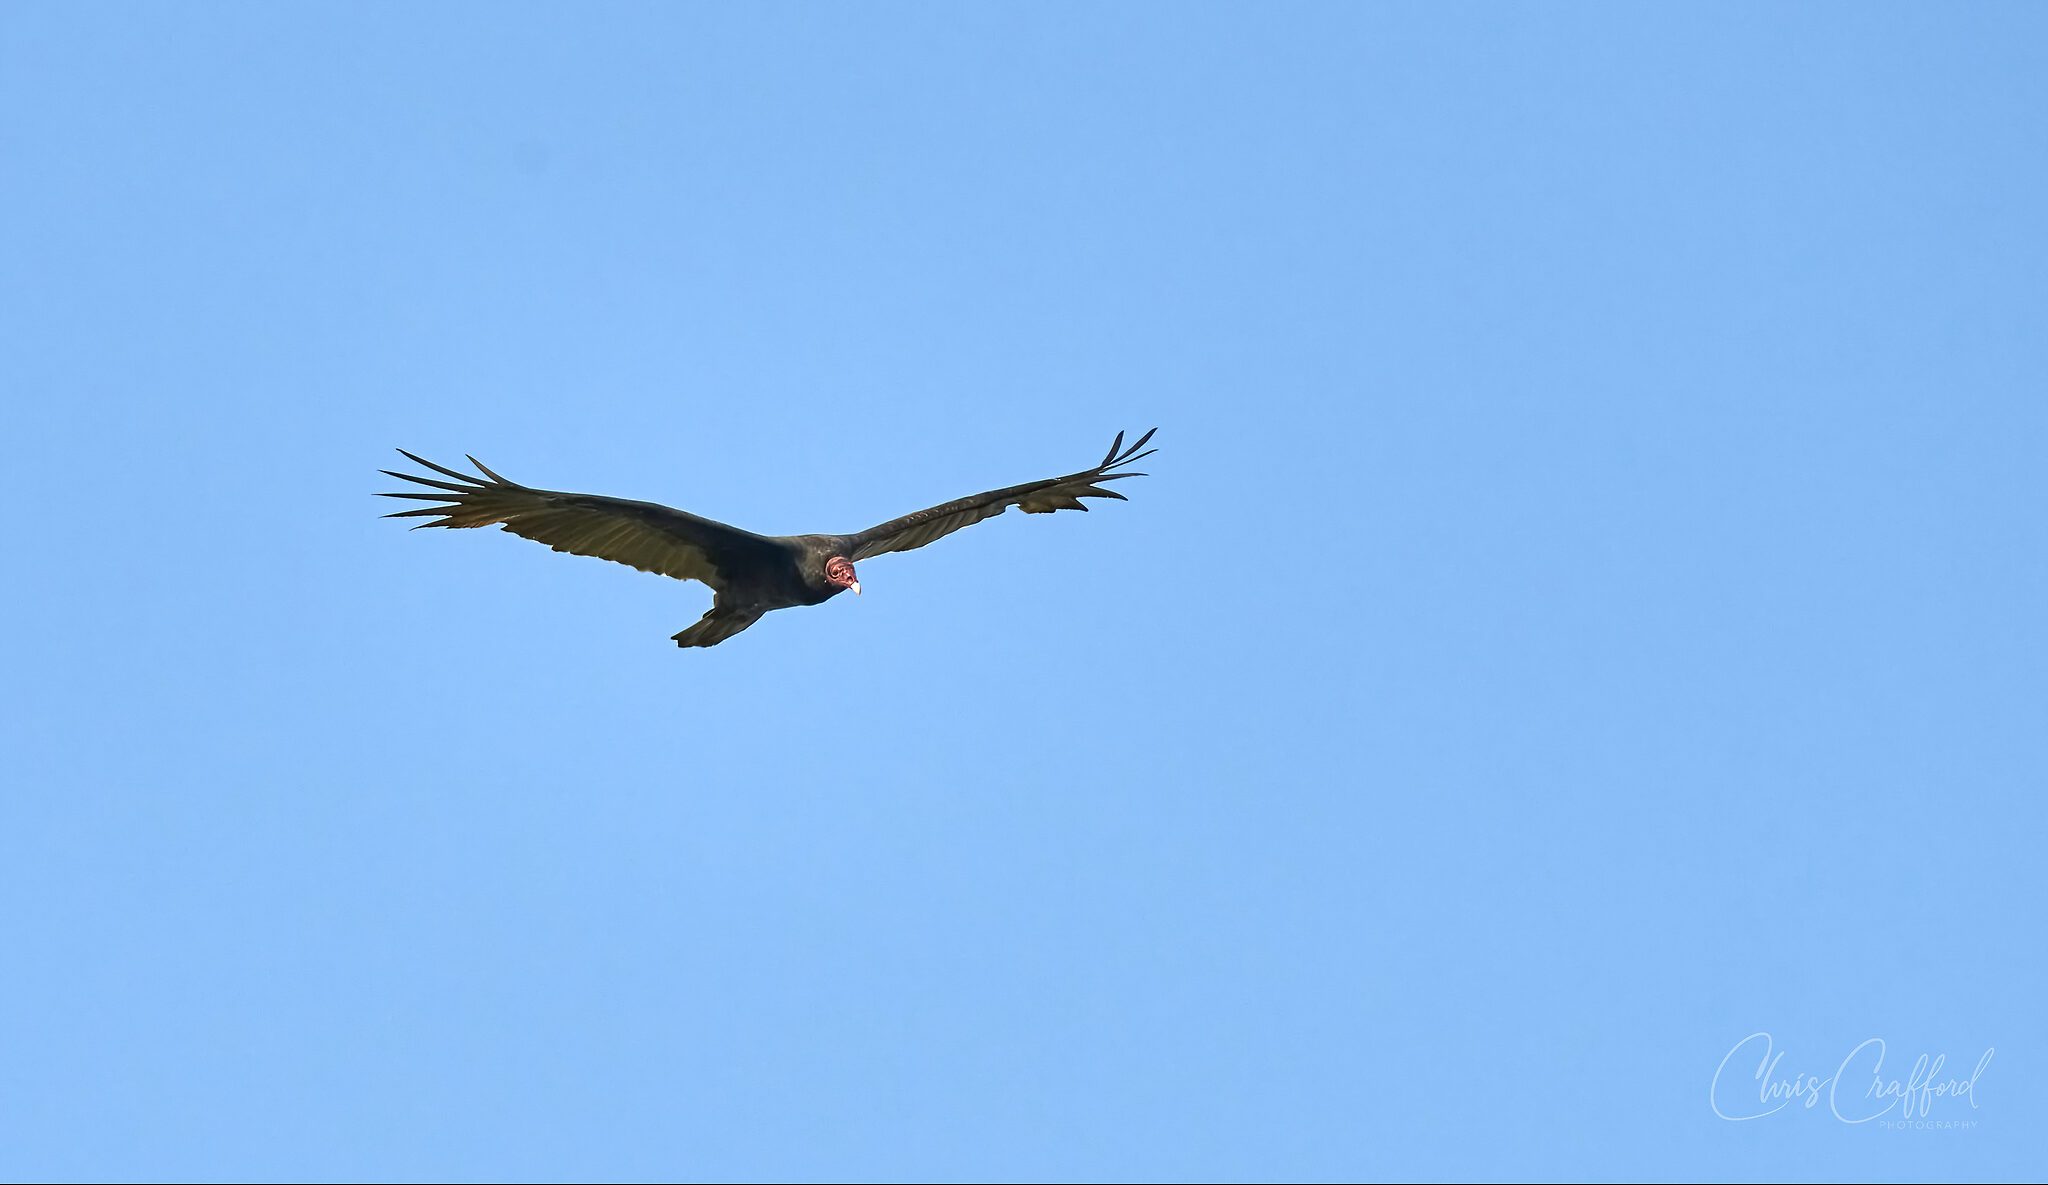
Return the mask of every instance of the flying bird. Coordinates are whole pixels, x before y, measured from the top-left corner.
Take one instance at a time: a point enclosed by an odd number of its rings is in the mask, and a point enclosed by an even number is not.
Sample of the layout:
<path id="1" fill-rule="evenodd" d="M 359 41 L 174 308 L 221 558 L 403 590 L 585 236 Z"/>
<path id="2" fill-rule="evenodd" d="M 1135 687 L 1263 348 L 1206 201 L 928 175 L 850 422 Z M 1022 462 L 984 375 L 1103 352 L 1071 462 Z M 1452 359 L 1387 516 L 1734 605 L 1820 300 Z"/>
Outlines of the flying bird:
<path id="1" fill-rule="evenodd" d="M 1156 427 L 1125 448 L 1121 431 L 1101 464 L 1087 470 L 969 496 L 897 518 L 854 534 L 760 535 L 656 503 L 531 488 L 505 479 L 469 456 L 475 477 L 398 449 L 406 458 L 453 481 L 382 470 L 387 475 L 435 491 L 386 493 L 381 496 L 441 504 L 399 511 L 384 517 L 432 517 L 415 527 L 473 528 L 494 525 L 562 552 L 598 557 L 678 579 L 702 581 L 715 591 L 713 606 L 698 622 L 671 637 L 681 647 L 711 647 L 741 632 L 772 610 L 819 604 L 847 589 L 861 593 L 854 562 L 885 554 L 917 548 L 1016 506 L 1032 514 L 1089 509 L 1082 498 L 1126 499 L 1102 483 L 1143 475 L 1122 468 L 1158 450 L 1145 448 Z"/>

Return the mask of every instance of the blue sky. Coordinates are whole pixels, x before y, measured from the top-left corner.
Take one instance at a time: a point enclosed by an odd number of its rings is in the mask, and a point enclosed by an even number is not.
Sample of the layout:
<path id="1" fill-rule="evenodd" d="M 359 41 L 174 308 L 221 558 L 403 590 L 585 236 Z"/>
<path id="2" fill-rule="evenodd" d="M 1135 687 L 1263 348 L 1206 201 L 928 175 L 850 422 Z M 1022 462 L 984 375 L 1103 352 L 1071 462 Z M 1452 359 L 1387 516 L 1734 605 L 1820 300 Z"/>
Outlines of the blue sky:
<path id="1" fill-rule="evenodd" d="M 2041 478 L 2048 437 L 2048 12 L 2035 5 L 105 5 L 10 4 L 0 16 L 0 357 L 11 503 L 0 649 L 0 1177 L 292 1179 L 2039 1179 L 2044 1161 L 2043 771 L 2048 771 L 2048 547 Z M 662 501 L 763 531 L 850 530 L 954 496 L 1091 464 L 1116 430 L 1159 424 L 1152 476 L 1091 516 L 1005 517 L 860 570 L 867 596 L 776 615 L 716 650 L 676 651 L 707 592 L 490 532 L 408 532 L 378 517 L 392 447 L 484 462 L 524 483 Z M 1930 1125 L 1846 1124 L 1822 1105 L 1729 1123 L 1709 1103 L 1717 1065 L 1760 1031 L 1784 1057 L 1765 1080 L 1836 1077 L 1851 1110 L 1926 1053 L 1959 1079 L 1994 1049 L 1971 1098 L 1928 1098 Z M 1713 1097 L 1757 1100 L 1752 1042 Z M 1873 1036 L 1887 1060 L 1837 1068 Z"/>

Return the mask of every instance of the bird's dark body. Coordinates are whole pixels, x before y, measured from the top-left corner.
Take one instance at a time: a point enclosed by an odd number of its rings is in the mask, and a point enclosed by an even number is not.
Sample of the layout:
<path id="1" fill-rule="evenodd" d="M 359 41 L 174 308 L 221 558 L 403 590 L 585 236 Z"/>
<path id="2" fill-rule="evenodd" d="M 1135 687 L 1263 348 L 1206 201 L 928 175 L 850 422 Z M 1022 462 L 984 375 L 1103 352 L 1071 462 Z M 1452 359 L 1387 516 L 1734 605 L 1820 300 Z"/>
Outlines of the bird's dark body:
<path id="1" fill-rule="evenodd" d="M 470 457 L 482 477 L 465 474 L 405 452 L 406 457 L 454 481 L 383 471 L 434 491 L 384 495 L 443 504 L 396 513 L 392 517 L 434 516 L 421 526 L 468 528 L 496 525 L 564 552 L 600 557 L 680 579 L 703 581 L 716 591 L 713 608 L 697 623 L 673 637 L 680 646 L 711 646 L 743 630 L 776 609 L 820 604 L 848 588 L 860 591 L 852 563 L 871 556 L 915 548 L 1016 505 L 1029 514 L 1087 508 L 1082 497 L 1123 498 L 1099 483 L 1144 474 L 1113 471 L 1155 450 L 1140 451 L 1154 433 L 1148 432 L 1126 450 L 1121 432 L 1105 460 L 1093 469 L 959 499 L 849 535 L 763 536 L 655 503 L 530 488 L 505 480 Z"/>
<path id="2" fill-rule="evenodd" d="M 738 564 L 727 573 L 728 587 L 719 596 L 766 610 L 820 604 L 847 589 L 823 579 L 824 564 L 834 555 L 847 554 L 846 537 L 823 535 L 769 537 L 777 546 L 777 562 L 756 565 Z"/>

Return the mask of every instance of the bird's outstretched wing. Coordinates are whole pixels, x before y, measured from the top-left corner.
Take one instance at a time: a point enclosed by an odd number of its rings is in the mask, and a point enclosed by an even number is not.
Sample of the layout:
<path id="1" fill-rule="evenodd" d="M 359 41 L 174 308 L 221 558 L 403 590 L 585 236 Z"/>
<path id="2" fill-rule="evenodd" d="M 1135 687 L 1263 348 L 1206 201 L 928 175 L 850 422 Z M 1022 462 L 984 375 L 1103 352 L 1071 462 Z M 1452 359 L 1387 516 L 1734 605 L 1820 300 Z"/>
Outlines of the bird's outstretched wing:
<path id="1" fill-rule="evenodd" d="M 405 457 L 455 481 L 451 482 L 384 470 L 387 475 L 438 491 L 389 493 L 381 496 L 443 503 L 394 513 L 385 517 L 434 516 L 417 527 L 475 528 L 498 524 L 505 530 L 572 554 L 593 556 L 683 580 L 696 579 L 721 590 L 745 567 L 787 560 L 778 541 L 662 505 L 600 496 L 533 489 L 508 481 L 470 457 L 480 477 L 457 472 L 400 449 Z"/>
<path id="2" fill-rule="evenodd" d="M 1149 430 L 1126 450 L 1121 431 L 1101 464 L 1085 471 L 965 497 L 883 523 L 852 536 L 854 546 L 850 558 L 856 560 L 920 547 L 948 534 L 1000 514 L 1013 504 L 1028 513 L 1049 513 L 1064 509 L 1089 510 L 1081 499 L 1091 497 L 1125 500 L 1123 495 L 1102 487 L 1100 483 L 1146 474 L 1114 471 L 1158 451 L 1143 449 L 1157 429 Z"/>

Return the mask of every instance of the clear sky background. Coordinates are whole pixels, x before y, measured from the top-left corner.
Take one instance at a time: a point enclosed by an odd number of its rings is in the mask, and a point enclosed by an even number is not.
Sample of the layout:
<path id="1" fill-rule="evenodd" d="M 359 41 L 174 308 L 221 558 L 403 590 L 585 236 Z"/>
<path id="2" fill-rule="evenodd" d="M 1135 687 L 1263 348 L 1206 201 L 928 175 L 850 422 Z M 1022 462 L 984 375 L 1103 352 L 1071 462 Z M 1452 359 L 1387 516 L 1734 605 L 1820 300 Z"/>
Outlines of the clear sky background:
<path id="1" fill-rule="evenodd" d="M 2048 720 L 2048 10 L 2038 5 L 99 5 L 0 8 L 0 363 L 8 504 L 0 662 L 0 1175 L 12 1178 L 2035 1178 L 2048 1169 L 2042 811 Z M 923 550 L 862 564 L 867 596 L 779 614 L 713 651 L 672 647 L 708 593 L 494 532 L 411 532 L 380 517 L 394 445 L 546 486 L 658 500 L 763 531 L 851 530 L 946 498 L 1092 464 L 1116 431 L 1159 424 L 1152 475 L 1091 515 L 1003 516 Z M 1842 1124 L 1822 1105 L 1731 1124 L 1709 1106 L 1715 1067 L 1753 1032 L 1771 1033 L 1781 1076 L 1829 1076 L 1859 1041 L 1884 1038 L 1886 1079 L 1935 1054 L 1957 1078 L 1995 1049 L 1970 1099 L 1933 1099 L 1928 1129 Z"/>

